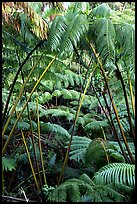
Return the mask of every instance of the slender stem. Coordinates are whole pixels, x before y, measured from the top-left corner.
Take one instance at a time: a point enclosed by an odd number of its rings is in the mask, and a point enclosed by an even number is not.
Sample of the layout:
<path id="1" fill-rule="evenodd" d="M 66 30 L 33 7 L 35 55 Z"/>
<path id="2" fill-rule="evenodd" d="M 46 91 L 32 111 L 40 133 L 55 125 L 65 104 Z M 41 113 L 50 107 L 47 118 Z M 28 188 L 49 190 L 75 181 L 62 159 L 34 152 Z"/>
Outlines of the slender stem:
<path id="1" fill-rule="evenodd" d="M 130 127 L 132 138 L 135 144 L 135 135 L 133 129 L 131 118 L 130 110 L 129 106 L 128 99 L 125 87 L 124 81 L 118 66 L 116 62 L 116 64 L 117 70 L 119 78 L 121 82 L 122 86 L 125 99 L 126 105 L 128 116 Z"/>
<path id="2" fill-rule="evenodd" d="M 109 108 L 106 100 L 105 103 L 106 103 L 109 114 L 111 121 L 110 123 L 110 121 L 107 114 L 106 113 L 101 103 L 99 98 L 93 85 L 91 81 L 91 84 L 93 88 L 95 94 L 101 106 L 101 107 L 105 114 L 111 127 L 112 127 L 113 132 L 119 145 L 124 157 L 127 162 L 129 162 L 129 161 L 128 157 L 127 157 L 125 152 L 120 141 L 115 127 L 113 121 L 111 114 L 109 110 Z M 79 55 L 77 50 L 74 46 L 74 49 L 76 53 L 81 64 L 87 69 L 88 69 L 87 65 L 85 64 Z"/>
<path id="3" fill-rule="evenodd" d="M 56 58 L 56 56 L 55 56 L 45 69 L 37 81 L 32 90 L 27 100 L 22 109 L 15 122 L 13 126 L 6 142 L 4 146 L 2 151 L 2 155 L 5 153 L 7 146 L 12 136 L 14 130 L 17 124 L 17 123 L 19 120 L 21 116 L 27 105 L 27 104 L 29 101 L 33 93 L 40 82 L 44 75 L 47 71 L 51 65 L 52 65 Z"/>
<path id="4" fill-rule="evenodd" d="M 37 60 L 36 64 L 32 67 L 32 68 L 25 82 L 22 87 L 16 100 L 13 107 L 7 120 L 5 125 L 4 126 L 2 133 L 2 136 L 4 136 L 4 134 L 7 128 L 11 118 L 16 108 L 18 102 L 20 98 L 21 97 L 25 87 L 29 79 L 35 68 L 37 64 L 41 58 L 42 56 Z"/>
<path id="5" fill-rule="evenodd" d="M 32 50 L 27 56 L 20 66 L 16 74 L 11 87 L 7 100 L 5 106 L 4 112 L 2 117 L 2 121 L 6 120 L 5 119 L 6 113 L 7 112 L 9 103 L 11 96 L 12 93 L 17 79 L 19 74 L 22 69 L 22 68 L 32 54 L 35 50 L 39 47 L 46 41 L 47 41 L 47 39 L 43 39 L 45 40 L 40 41 Z"/>
<path id="6" fill-rule="evenodd" d="M 44 167 L 44 163 L 42 151 L 41 141 L 40 134 L 40 124 L 39 117 L 38 102 L 38 94 L 37 92 L 36 105 L 37 116 L 38 122 L 38 132 L 39 146 L 40 155 L 42 168 L 43 172 L 44 182 L 45 186 L 47 184 L 45 171 Z"/>
<path id="7" fill-rule="evenodd" d="M 32 141 L 34 156 L 34 158 L 36 166 L 37 172 L 39 172 L 39 168 L 36 154 L 36 150 L 35 141 L 34 137 L 33 132 L 32 122 L 30 112 L 28 105 L 27 103 L 27 108 L 28 116 L 30 124 L 31 139 Z M 25 84 L 24 75 L 23 76 L 23 72 L 21 69 L 21 73 L 23 84 Z M 25 86 L 24 88 L 25 98 L 27 102 L 27 98 Z M 20 65 L 20 62 L 19 55 L 17 55 L 19 63 Z M 40 184 L 40 180 L 39 178 L 39 182 Z"/>
<path id="8" fill-rule="evenodd" d="M 79 114 L 82 104 L 83 101 L 88 87 L 90 83 L 91 78 L 93 74 L 97 67 L 97 65 L 92 71 L 90 74 L 90 75 L 87 82 L 85 86 L 84 93 L 81 95 L 80 96 L 78 105 L 77 110 L 75 117 L 75 119 L 73 125 L 72 131 L 70 139 L 67 150 L 65 157 L 64 163 L 63 164 L 61 173 L 58 181 L 58 185 L 59 185 L 63 176 L 67 163 L 70 149 L 73 137 L 74 130 L 78 119 Z M 86 81 L 86 78 L 85 79 Z M 84 82 L 85 84 L 85 81 Z"/>
<path id="9" fill-rule="evenodd" d="M 131 98 L 131 102 L 134 116 L 135 119 L 135 107 L 134 100 L 134 96 L 133 92 L 132 87 L 130 76 L 129 70 L 127 74 L 129 86 Z"/>
<path id="10" fill-rule="evenodd" d="M 109 88 L 107 80 L 105 74 L 102 64 L 94 48 L 90 42 L 90 45 L 95 55 L 100 66 L 101 71 L 104 78 L 104 80 L 106 84 L 106 85 L 109 95 L 112 105 L 114 112 L 115 113 L 119 128 L 124 142 L 128 153 L 133 164 L 135 161 L 129 148 L 124 132 L 118 116 L 118 113 L 115 105 L 113 99 L 112 95 Z"/>
<path id="11" fill-rule="evenodd" d="M 110 118 L 113 132 L 118 143 L 120 147 L 122 153 L 125 159 L 128 163 L 130 162 L 128 156 L 127 158 L 126 152 L 125 152 L 123 147 L 120 141 L 118 134 L 116 130 L 112 116 L 112 114 L 109 108 L 106 97 L 105 98 L 105 94 L 103 94 L 103 97 L 108 111 Z"/>

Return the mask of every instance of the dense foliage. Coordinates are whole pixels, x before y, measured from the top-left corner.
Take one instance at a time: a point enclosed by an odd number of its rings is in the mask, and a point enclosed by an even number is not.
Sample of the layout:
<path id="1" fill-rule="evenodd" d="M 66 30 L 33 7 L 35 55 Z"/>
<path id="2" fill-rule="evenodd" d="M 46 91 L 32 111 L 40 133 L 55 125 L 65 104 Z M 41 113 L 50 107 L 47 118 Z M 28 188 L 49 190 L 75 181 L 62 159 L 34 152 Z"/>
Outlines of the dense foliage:
<path id="1" fill-rule="evenodd" d="M 135 107 L 134 103 L 135 87 L 135 3 L 103 2 L 75 2 L 66 4 L 62 2 L 2 2 L 2 9 L 2 185 L 3 199 L 10 196 L 21 199 L 45 202 L 125 202 L 134 201 L 135 181 Z"/>

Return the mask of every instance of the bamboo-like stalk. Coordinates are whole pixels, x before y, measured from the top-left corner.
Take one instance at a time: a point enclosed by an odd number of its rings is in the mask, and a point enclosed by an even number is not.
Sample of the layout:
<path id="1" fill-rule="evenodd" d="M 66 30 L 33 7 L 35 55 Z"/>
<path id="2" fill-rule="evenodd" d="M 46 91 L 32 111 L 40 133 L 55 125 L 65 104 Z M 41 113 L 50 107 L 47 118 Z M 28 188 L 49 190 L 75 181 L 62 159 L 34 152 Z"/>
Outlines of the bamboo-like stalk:
<path id="1" fill-rule="evenodd" d="M 39 117 L 38 102 L 38 94 L 37 92 L 36 102 L 36 106 L 37 118 L 38 122 L 37 120 L 38 124 L 38 132 L 39 146 L 40 155 L 42 167 L 43 175 L 44 179 L 44 183 L 46 186 L 47 183 L 45 171 L 44 167 L 44 163 L 42 151 L 41 141 L 40 134 L 40 124 Z"/>
<path id="2" fill-rule="evenodd" d="M 2 133 L 2 137 L 3 137 L 8 125 L 15 110 L 18 102 L 20 100 L 20 96 L 21 97 L 25 87 L 27 83 L 31 76 L 31 75 L 33 72 L 38 63 L 42 56 L 37 60 L 36 64 L 35 64 L 32 68 L 25 82 L 22 87 L 16 100 L 14 103 L 13 107 L 7 120 L 5 125 L 4 126 Z"/>
<path id="3" fill-rule="evenodd" d="M 100 105 L 101 105 L 101 107 L 105 114 L 106 118 L 107 118 L 110 125 L 114 134 L 119 145 L 124 157 L 127 162 L 129 162 L 129 160 L 120 141 L 118 135 L 118 134 L 115 127 L 111 114 L 109 110 L 109 109 L 106 99 L 105 101 L 105 97 L 103 94 L 104 100 L 105 102 L 109 113 L 110 119 L 109 118 L 104 109 L 98 96 L 96 92 L 95 88 L 92 83 L 91 81 L 91 85 L 96 96 L 98 100 Z M 74 48 L 74 49 L 76 53 L 81 64 L 87 69 L 88 69 L 87 65 L 85 64 L 79 55 L 75 47 Z"/>
<path id="4" fill-rule="evenodd" d="M 78 119 L 79 114 L 82 104 L 83 101 L 88 87 L 90 83 L 91 78 L 93 74 L 97 67 L 97 65 L 92 71 L 90 74 L 90 75 L 87 82 L 85 86 L 84 92 L 82 96 L 80 94 L 80 98 L 77 109 L 74 122 L 72 130 L 71 135 L 67 149 L 66 156 L 65 154 L 65 158 L 62 168 L 61 173 L 59 177 L 58 184 L 59 185 L 62 179 L 67 163 L 70 149 L 73 137 L 73 133 Z M 85 79 L 86 81 L 86 78 Z"/>
<path id="5" fill-rule="evenodd" d="M 117 70 L 120 82 L 121 82 L 124 95 L 125 99 L 126 105 L 128 116 L 130 128 L 133 141 L 135 142 L 135 135 L 133 129 L 131 118 L 130 110 L 129 106 L 128 99 L 125 86 L 124 81 L 122 77 L 121 73 L 117 64 L 116 62 L 116 64 Z"/>
<path id="6" fill-rule="evenodd" d="M 22 138 L 26 151 L 30 165 L 31 169 L 34 179 L 36 186 L 38 191 L 40 192 L 40 189 L 36 178 L 34 169 L 32 163 L 29 151 L 27 145 L 24 135 L 23 130 L 22 132 L 22 128 L 21 127 L 21 132 Z M 17 117 L 18 117 L 18 113 L 16 112 Z M 16 110 L 15 109 L 15 111 L 16 111 Z"/>
<path id="7" fill-rule="evenodd" d="M 135 118 L 135 110 L 134 97 L 132 86 L 130 77 L 130 73 L 128 70 L 127 75 L 129 86 L 130 94 L 131 98 L 131 102 L 134 116 L 134 120 Z"/>
<path id="8" fill-rule="evenodd" d="M 110 163 L 109 157 L 107 153 L 107 151 L 102 139 L 101 138 L 99 139 L 101 142 L 101 144 L 104 150 L 108 164 Z"/>
<path id="9" fill-rule="evenodd" d="M 40 82 L 44 75 L 47 71 L 51 65 L 52 65 L 56 58 L 56 56 L 55 56 L 48 65 L 43 72 L 37 81 L 32 90 L 27 100 L 18 116 L 10 132 L 7 140 L 4 146 L 2 151 L 2 155 L 5 153 L 7 146 L 12 136 L 14 130 L 17 124 L 17 123 L 19 120 L 29 101 L 33 93 Z M 3 133 L 4 135 L 5 130 Z"/>
<path id="10" fill-rule="evenodd" d="M 34 179 L 36 186 L 38 191 L 40 192 L 40 188 L 37 181 L 34 169 L 32 163 L 29 152 L 25 139 L 24 134 L 21 128 L 21 132 L 23 140 L 27 154 L 30 165 L 31 169 Z"/>
<path id="11" fill-rule="evenodd" d="M 92 44 L 90 42 L 91 49 L 93 50 L 94 54 L 95 55 L 100 66 L 101 71 L 104 78 L 105 84 L 106 82 L 106 87 L 108 91 L 109 95 L 112 105 L 114 112 L 115 113 L 118 124 L 122 137 L 128 153 L 132 163 L 136 162 L 135 161 L 129 148 L 129 146 L 126 139 L 122 126 L 120 122 L 117 109 L 114 103 L 114 101 L 108 85 L 108 84 L 105 74 L 102 64 Z"/>
<path id="12" fill-rule="evenodd" d="M 36 150 L 35 141 L 34 137 L 33 132 L 32 122 L 30 112 L 28 105 L 27 103 L 27 108 L 28 116 L 30 124 L 31 138 L 33 147 L 34 157 L 35 162 L 37 171 L 37 172 L 41 171 L 39 169 L 39 167 L 36 154 Z M 23 72 L 21 69 L 21 73 L 23 84 L 25 83 Z M 25 98 L 27 102 L 27 98 L 25 86 L 24 88 Z M 17 55 L 19 63 L 20 66 L 20 60 L 18 55 Z M 39 178 L 39 182 L 41 185 L 40 176 Z M 41 188 L 42 190 L 42 185 Z"/>
<path id="13" fill-rule="evenodd" d="M 105 98 L 105 94 L 103 94 L 103 97 L 108 111 L 110 118 L 113 132 L 115 136 L 116 140 L 118 143 L 122 153 L 125 159 L 125 161 L 129 163 L 130 161 L 126 154 L 126 152 L 125 152 L 123 147 L 118 136 L 118 134 L 115 127 L 114 122 L 112 118 L 112 114 L 109 108 L 106 97 Z"/>

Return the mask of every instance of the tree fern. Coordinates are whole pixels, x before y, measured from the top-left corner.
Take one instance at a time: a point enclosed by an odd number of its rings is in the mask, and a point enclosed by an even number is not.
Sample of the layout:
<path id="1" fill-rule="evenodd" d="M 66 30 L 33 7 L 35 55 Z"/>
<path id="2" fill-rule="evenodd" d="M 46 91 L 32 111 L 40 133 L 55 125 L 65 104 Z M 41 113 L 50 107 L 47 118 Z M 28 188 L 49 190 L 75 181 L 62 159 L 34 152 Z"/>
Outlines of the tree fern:
<path id="1" fill-rule="evenodd" d="M 105 166 L 100 169 L 99 170 L 99 171 L 95 173 L 93 180 L 97 183 L 103 185 L 110 183 L 112 183 L 113 182 L 116 186 L 119 183 L 126 185 L 130 187 L 135 187 L 135 165 L 123 163 L 113 163 Z"/>

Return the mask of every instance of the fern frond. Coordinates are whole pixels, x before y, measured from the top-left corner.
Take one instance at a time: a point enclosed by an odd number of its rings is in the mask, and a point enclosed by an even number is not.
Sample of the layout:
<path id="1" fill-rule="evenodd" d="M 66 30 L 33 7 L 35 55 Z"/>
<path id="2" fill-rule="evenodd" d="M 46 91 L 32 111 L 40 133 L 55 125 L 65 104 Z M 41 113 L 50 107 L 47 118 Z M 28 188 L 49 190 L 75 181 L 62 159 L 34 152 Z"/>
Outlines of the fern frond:
<path id="1" fill-rule="evenodd" d="M 70 92 L 72 96 L 73 99 L 78 100 L 80 95 L 80 92 L 79 92 L 75 90 L 70 90 Z"/>
<path id="2" fill-rule="evenodd" d="M 103 64 L 112 62 L 113 63 L 114 63 L 115 55 L 115 31 L 114 26 L 111 20 L 110 19 L 102 18 L 103 19 L 98 19 L 96 22 L 95 30 L 96 34 L 97 37 L 96 42 L 97 51 L 101 57 Z"/>
<path id="3" fill-rule="evenodd" d="M 81 161 L 84 163 L 85 162 L 85 158 L 86 150 L 88 146 L 91 141 L 92 140 L 86 137 L 74 136 L 73 137 L 70 149 L 69 156 L 70 154 L 69 159 L 72 159 L 78 162 Z M 66 149 L 69 142 L 68 141 L 64 144 L 66 144 Z"/>
<path id="4" fill-rule="evenodd" d="M 95 185 L 93 181 L 91 179 L 87 174 L 83 174 L 78 178 L 83 181 L 84 181 L 90 185 L 93 186 Z"/>
<path id="5" fill-rule="evenodd" d="M 135 27 L 134 29 L 133 25 L 129 24 L 124 24 L 120 26 L 116 26 L 116 33 L 118 41 L 118 45 L 121 49 L 120 50 L 122 49 L 122 55 L 127 58 L 128 63 L 126 64 L 129 66 L 124 67 L 128 70 L 130 67 L 130 70 L 134 70 L 135 64 Z"/>
<path id="6" fill-rule="evenodd" d="M 82 174 L 79 179 L 70 179 L 65 182 L 54 189 L 51 193 L 49 197 L 48 197 L 50 201 L 65 202 L 69 201 L 72 202 L 80 202 L 82 196 L 88 196 L 88 200 L 91 202 L 115 201 L 119 202 L 123 201 L 124 198 L 125 197 L 111 188 L 107 186 L 93 184 L 95 183 L 85 174 Z"/>
<path id="7" fill-rule="evenodd" d="M 83 81 L 82 76 L 78 74 L 77 74 L 74 72 L 70 70 L 65 70 L 65 73 L 68 78 L 68 81 L 71 75 L 71 81 L 73 77 L 73 81 L 75 81 L 76 85 L 81 85 Z M 72 84 L 71 83 L 71 85 L 72 85 Z"/>
<path id="8" fill-rule="evenodd" d="M 97 183 L 103 185 L 114 182 L 114 183 L 116 186 L 118 182 L 119 183 L 126 185 L 130 187 L 135 187 L 135 165 L 123 163 L 111 163 L 113 164 L 109 164 L 103 167 L 97 172 L 95 174 L 93 179 L 95 183 Z"/>
<path id="9" fill-rule="evenodd" d="M 53 22 L 50 29 L 49 34 L 49 46 L 53 52 L 53 50 L 57 51 L 57 50 L 61 52 L 62 54 L 64 51 L 68 52 L 73 50 L 73 43 L 76 47 L 78 41 L 80 40 L 81 35 L 87 31 L 88 27 L 86 16 L 82 14 L 75 14 L 71 12 L 73 11 L 69 11 L 66 15 L 67 16 L 57 16 Z"/>
<path id="10" fill-rule="evenodd" d="M 68 116 L 69 113 L 65 111 L 57 109 L 51 109 L 43 110 L 45 109 L 40 109 L 41 113 L 40 116 L 41 118 L 44 114 L 44 116 L 52 115 L 52 117 L 56 116 L 54 117 Z"/>
<path id="11" fill-rule="evenodd" d="M 60 90 L 55 90 L 52 94 L 52 96 L 60 97 L 62 94 Z"/>
<path id="12" fill-rule="evenodd" d="M 63 135 L 67 137 L 68 138 L 70 138 L 70 135 L 67 130 L 62 127 L 59 125 L 50 123 L 50 122 L 46 123 L 43 123 L 41 128 L 45 129 L 45 131 L 49 131 L 55 133 L 59 135 Z"/>
<path id="13" fill-rule="evenodd" d="M 94 17 L 98 17 L 96 18 L 101 17 L 106 17 L 106 18 L 110 17 L 110 16 L 112 12 L 111 8 L 107 5 L 104 3 L 102 3 L 102 4 L 94 8 L 89 15 L 92 17 L 93 16 Z"/>
<path id="14" fill-rule="evenodd" d="M 63 93 L 63 98 L 66 99 L 72 99 L 72 95 L 71 95 L 70 91 L 66 90 L 68 89 L 65 89 L 61 90 L 62 95 Z"/>
<path id="15" fill-rule="evenodd" d="M 101 121 L 93 120 L 91 121 L 93 122 L 88 123 L 85 127 L 86 130 L 89 131 L 94 130 L 98 130 L 102 127 L 107 127 L 108 125 L 108 121 L 106 120 Z"/>
<path id="16" fill-rule="evenodd" d="M 15 170 L 15 163 L 13 159 L 6 157 L 2 157 L 2 169 L 6 171 L 10 171 Z"/>

